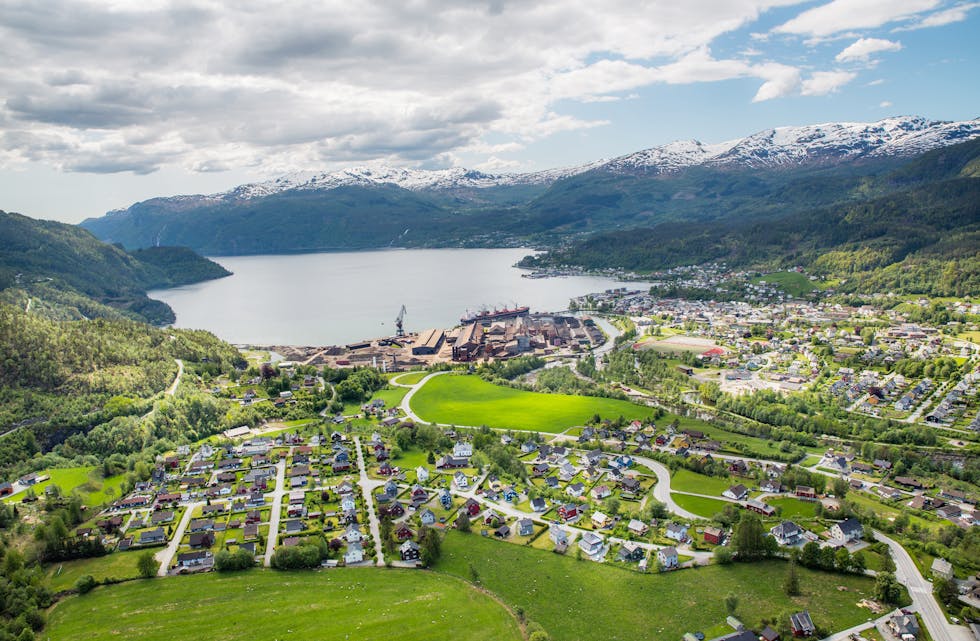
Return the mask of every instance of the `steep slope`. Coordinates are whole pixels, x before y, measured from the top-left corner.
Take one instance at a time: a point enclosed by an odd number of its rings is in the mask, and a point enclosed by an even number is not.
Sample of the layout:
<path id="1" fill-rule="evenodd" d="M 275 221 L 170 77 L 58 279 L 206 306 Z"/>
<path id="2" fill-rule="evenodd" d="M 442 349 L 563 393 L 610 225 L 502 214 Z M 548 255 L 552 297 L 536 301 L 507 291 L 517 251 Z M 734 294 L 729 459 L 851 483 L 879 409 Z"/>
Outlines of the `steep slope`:
<path id="1" fill-rule="evenodd" d="M 844 291 L 897 291 L 943 295 L 976 294 L 980 289 L 980 181 L 974 170 L 980 159 L 980 139 L 928 153 L 897 169 L 865 182 L 865 193 L 873 196 L 836 206 L 774 216 L 724 221 L 720 223 L 675 222 L 644 228 L 600 234 L 552 254 L 524 261 L 527 266 L 569 264 L 595 268 L 611 267 L 647 271 L 720 260 L 737 267 L 758 266 L 775 269 L 803 265 L 816 274 L 841 280 Z"/>
<path id="2" fill-rule="evenodd" d="M 560 237 L 692 218 L 710 220 L 805 209 L 866 196 L 863 177 L 891 169 L 910 156 L 980 135 L 980 120 L 949 124 L 905 116 L 872 123 L 840 123 L 772 129 L 742 139 L 717 144 L 683 141 L 584 166 L 526 174 L 491 174 L 459 168 L 431 171 L 377 167 L 358 167 L 330 173 L 297 173 L 211 195 L 151 199 L 82 224 L 100 238 L 130 247 L 147 247 L 159 244 L 186 245 L 208 254 L 234 254 L 402 246 L 477 245 L 556 242 Z"/>
<path id="3" fill-rule="evenodd" d="M 89 232 L 74 226 L 56 222 L 36 220 L 22 215 L 0 211 L 0 287 L 10 300 L 13 291 L 19 291 L 45 299 L 58 306 L 74 307 L 81 316 L 118 314 L 153 322 L 171 322 L 174 314 L 166 304 L 146 298 L 147 289 L 171 286 L 226 276 L 230 273 L 217 264 L 201 257 L 186 248 L 164 247 L 147 249 L 131 254 L 117 247 L 101 242 Z M 45 305 L 39 302 L 39 310 Z"/>

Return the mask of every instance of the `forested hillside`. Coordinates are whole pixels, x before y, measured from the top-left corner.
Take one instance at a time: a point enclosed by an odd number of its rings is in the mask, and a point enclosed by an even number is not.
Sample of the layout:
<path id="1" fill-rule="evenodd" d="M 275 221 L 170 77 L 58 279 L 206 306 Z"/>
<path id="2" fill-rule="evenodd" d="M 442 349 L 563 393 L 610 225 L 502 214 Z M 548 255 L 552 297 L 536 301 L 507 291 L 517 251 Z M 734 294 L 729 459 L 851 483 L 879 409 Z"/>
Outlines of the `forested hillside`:
<path id="1" fill-rule="evenodd" d="M 536 259 L 525 259 L 526 267 L 563 264 L 597 268 L 613 267 L 646 272 L 719 260 L 736 267 L 753 266 L 771 270 L 803 266 L 818 276 L 839 279 L 842 291 L 889 291 L 950 296 L 980 292 L 980 181 L 977 177 L 980 142 L 974 141 L 928 154 L 899 169 L 865 182 L 866 193 L 885 195 L 779 216 L 768 215 L 714 222 L 673 222 L 646 228 L 602 234 Z"/>
<path id="2" fill-rule="evenodd" d="M 132 254 L 96 239 L 91 233 L 78 227 L 57 222 L 36 220 L 25 216 L 0 211 L 0 290 L 5 290 L 3 300 L 18 303 L 26 297 L 38 297 L 38 310 L 51 310 L 53 316 L 74 317 L 128 317 L 158 323 L 173 322 L 173 311 L 164 303 L 149 299 L 145 293 L 148 289 L 175 286 L 229 275 L 227 270 L 185 248 L 171 247 L 153 247 Z"/>

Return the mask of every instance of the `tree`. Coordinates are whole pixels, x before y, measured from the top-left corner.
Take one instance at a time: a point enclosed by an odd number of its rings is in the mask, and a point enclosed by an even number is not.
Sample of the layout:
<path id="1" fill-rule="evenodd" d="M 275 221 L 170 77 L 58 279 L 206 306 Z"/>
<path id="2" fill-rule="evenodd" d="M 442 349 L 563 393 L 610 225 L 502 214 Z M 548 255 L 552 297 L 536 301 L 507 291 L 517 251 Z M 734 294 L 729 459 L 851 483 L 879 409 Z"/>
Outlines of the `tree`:
<path id="1" fill-rule="evenodd" d="M 437 532 L 430 528 L 422 527 L 420 534 L 420 559 L 424 567 L 431 567 L 439 558 L 441 554 L 441 541 Z"/>
<path id="2" fill-rule="evenodd" d="M 470 516 L 464 510 L 456 520 L 456 526 L 458 531 L 465 533 L 469 533 L 471 530 Z"/>
<path id="3" fill-rule="evenodd" d="M 253 555 L 246 550 L 240 548 L 234 552 L 226 550 L 221 550 L 215 555 L 214 562 L 215 570 L 219 572 L 244 570 L 253 567 L 255 563 L 255 559 Z"/>
<path id="4" fill-rule="evenodd" d="M 800 587 L 798 574 L 795 560 L 791 559 L 788 565 L 786 576 L 783 583 L 783 589 L 787 596 L 796 596 L 800 594 Z"/>
<path id="5" fill-rule="evenodd" d="M 97 584 L 93 576 L 91 575 L 83 575 L 75 582 L 75 589 L 81 594 L 85 594 L 91 591 Z"/>
<path id="6" fill-rule="evenodd" d="M 819 566 L 820 560 L 820 545 L 814 541 L 810 541 L 804 545 L 800 558 L 800 562 L 803 566 L 813 568 Z"/>
<path id="7" fill-rule="evenodd" d="M 141 577 L 146 578 L 151 578 L 156 576 L 159 566 L 152 552 L 147 551 L 141 554 L 140 555 L 137 560 L 137 569 Z"/>
<path id="8" fill-rule="evenodd" d="M 860 550 L 851 556 L 851 570 L 857 573 L 863 574 L 866 569 L 866 560 L 864 555 Z"/>
<path id="9" fill-rule="evenodd" d="M 887 604 L 897 604 L 901 596 L 901 588 L 894 574 L 890 572 L 881 571 L 876 575 L 875 590 L 874 594 L 877 600 Z"/>
<path id="10" fill-rule="evenodd" d="M 835 554 L 835 566 L 838 570 L 846 572 L 850 570 L 853 566 L 852 557 L 846 547 L 840 547 Z"/>
<path id="11" fill-rule="evenodd" d="M 894 560 L 891 555 L 891 551 L 890 547 L 886 546 L 882 553 L 882 571 L 894 573 L 896 570 L 896 565 Z"/>
<path id="12" fill-rule="evenodd" d="M 741 518 L 734 528 L 733 544 L 737 558 L 741 561 L 749 561 L 758 559 L 766 554 L 765 536 L 760 519 L 753 513 L 746 511 L 741 514 Z"/>
<path id="13" fill-rule="evenodd" d="M 937 598 L 949 608 L 957 603 L 958 597 L 958 591 L 956 583 L 941 577 L 935 577 L 933 584 L 933 590 Z"/>
<path id="14" fill-rule="evenodd" d="M 729 593 L 725 598 L 725 604 L 726 610 L 729 615 L 734 615 L 737 609 L 739 600 L 737 595 L 733 593 Z"/>
<path id="15" fill-rule="evenodd" d="M 715 549 L 714 556 L 717 563 L 722 565 L 726 565 L 732 563 L 732 551 L 730 547 L 726 546 L 720 546 Z"/>

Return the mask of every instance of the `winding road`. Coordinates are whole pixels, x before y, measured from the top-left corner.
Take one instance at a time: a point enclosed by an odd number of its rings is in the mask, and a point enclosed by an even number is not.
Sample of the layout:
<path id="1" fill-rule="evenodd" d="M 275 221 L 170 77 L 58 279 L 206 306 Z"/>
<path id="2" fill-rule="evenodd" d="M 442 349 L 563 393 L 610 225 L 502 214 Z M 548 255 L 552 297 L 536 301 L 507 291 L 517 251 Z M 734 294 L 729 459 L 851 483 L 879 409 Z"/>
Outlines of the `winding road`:
<path id="1" fill-rule="evenodd" d="M 167 389 L 164 394 L 171 396 L 174 396 L 179 385 L 184 371 L 184 362 L 180 359 L 174 359 L 178 366 L 178 371 L 175 378 L 173 382 Z"/>

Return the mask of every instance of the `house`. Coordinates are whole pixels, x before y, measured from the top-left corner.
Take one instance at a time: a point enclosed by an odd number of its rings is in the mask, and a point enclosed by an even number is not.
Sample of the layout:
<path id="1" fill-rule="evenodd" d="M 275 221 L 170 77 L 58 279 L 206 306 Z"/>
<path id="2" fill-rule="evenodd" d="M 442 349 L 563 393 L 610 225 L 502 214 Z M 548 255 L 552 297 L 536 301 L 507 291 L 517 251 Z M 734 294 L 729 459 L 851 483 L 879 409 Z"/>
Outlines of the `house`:
<path id="1" fill-rule="evenodd" d="M 405 514 L 405 509 L 400 502 L 396 501 L 389 505 L 379 508 L 379 512 L 382 514 L 386 514 L 392 518 L 399 518 Z"/>
<path id="2" fill-rule="evenodd" d="M 504 539 L 509 537 L 511 532 L 509 526 L 505 524 L 498 526 L 494 533 L 494 536 L 499 538 Z"/>
<path id="3" fill-rule="evenodd" d="M 528 518 L 519 519 L 516 524 L 518 536 L 531 536 L 534 531 L 534 525 L 532 520 Z"/>
<path id="4" fill-rule="evenodd" d="M 936 510 L 936 515 L 940 517 L 951 521 L 959 518 L 963 514 L 961 509 L 958 505 L 948 504 Z"/>
<path id="5" fill-rule="evenodd" d="M 649 528 L 647 524 L 637 519 L 631 519 L 628 525 L 628 529 L 630 533 L 639 536 L 644 536 L 648 532 Z"/>
<path id="6" fill-rule="evenodd" d="M 13 493 L 13 485 L 9 482 L 0 483 L 0 496 L 4 496 L 9 495 Z"/>
<path id="7" fill-rule="evenodd" d="M 346 529 L 343 538 L 349 543 L 357 542 L 363 540 L 364 536 L 361 531 L 359 526 L 356 524 L 350 524 Z M 302 522 L 299 523 L 302 529 Z M 290 522 L 287 522 L 287 527 L 288 525 Z"/>
<path id="8" fill-rule="evenodd" d="M 411 501 L 413 505 L 417 507 L 422 504 L 428 501 L 428 493 L 424 488 L 419 485 L 415 485 L 411 490 Z"/>
<path id="9" fill-rule="evenodd" d="M 830 531 L 833 537 L 843 541 L 848 542 L 860 539 L 863 535 L 863 529 L 860 523 L 855 518 L 851 517 L 838 523 L 831 527 Z"/>
<path id="10" fill-rule="evenodd" d="M 580 482 L 569 484 L 566 488 L 565 493 L 570 496 L 575 497 L 581 497 L 585 490 L 584 484 Z"/>
<path id="11" fill-rule="evenodd" d="M 437 460 L 436 467 L 439 469 L 449 469 L 464 468 L 468 466 L 468 460 L 450 456 L 444 456 Z"/>
<path id="12" fill-rule="evenodd" d="M 359 563 L 364 560 L 364 552 L 362 544 L 359 540 L 358 542 L 348 544 L 347 551 L 344 557 L 345 563 L 349 565 Z"/>
<path id="13" fill-rule="evenodd" d="M 737 484 L 730 487 L 722 493 L 723 496 L 733 500 L 740 501 L 745 499 L 748 495 L 748 490 L 743 484 Z"/>
<path id="14" fill-rule="evenodd" d="M 192 533 L 214 530 L 214 523 L 213 519 L 194 519 L 189 523 L 188 531 Z"/>
<path id="15" fill-rule="evenodd" d="M 547 511 L 547 502 L 542 498 L 538 497 L 530 500 L 530 504 L 532 511 L 540 513 Z"/>
<path id="16" fill-rule="evenodd" d="M 612 519 L 607 515 L 599 511 L 593 512 L 592 518 L 591 518 L 593 526 L 598 529 L 602 529 L 608 527 L 612 524 Z"/>
<path id="17" fill-rule="evenodd" d="M 214 545 L 215 540 L 213 533 L 209 531 L 210 532 L 200 532 L 194 533 L 189 536 L 189 541 L 188 543 L 191 548 L 208 548 Z"/>
<path id="18" fill-rule="evenodd" d="M 509 486 L 503 490 L 503 497 L 505 501 L 513 503 L 518 501 L 519 496 L 517 492 L 513 486 Z"/>
<path id="19" fill-rule="evenodd" d="M 470 517 L 477 515 L 481 510 L 480 504 L 475 500 L 469 497 L 464 504 L 463 508 L 467 513 Z"/>
<path id="20" fill-rule="evenodd" d="M 596 500 L 601 500 L 607 498 L 613 494 L 607 485 L 599 485 L 591 490 L 591 496 Z"/>
<path id="21" fill-rule="evenodd" d="M 210 567 L 213 563 L 213 556 L 211 552 L 207 550 L 201 550 L 188 553 L 179 554 L 177 558 L 177 564 L 180 568 L 203 567 Z"/>
<path id="22" fill-rule="evenodd" d="M 666 525 L 665 532 L 666 537 L 679 542 L 683 542 L 687 540 L 688 536 L 688 528 L 683 525 L 670 522 Z"/>
<path id="23" fill-rule="evenodd" d="M 894 478 L 894 482 L 905 487 L 909 487 L 913 489 L 923 489 L 922 483 L 917 480 L 910 477 L 904 476 L 899 476 Z"/>
<path id="24" fill-rule="evenodd" d="M 452 507 L 453 501 L 453 497 L 448 489 L 444 489 L 440 492 L 439 501 L 444 509 L 448 510 Z"/>
<path id="25" fill-rule="evenodd" d="M 452 456 L 458 458 L 470 458 L 473 454 L 473 447 L 471 443 L 467 442 L 457 442 L 453 447 Z"/>
<path id="26" fill-rule="evenodd" d="M 394 529 L 394 533 L 396 537 L 399 541 L 403 541 L 414 537 L 414 533 L 404 522 Z"/>
<path id="27" fill-rule="evenodd" d="M 566 522 L 578 518 L 581 513 L 579 506 L 576 504 L 569 503 L 563 505 L 558 508 L 558 514 L 561 519 Z"/>
<path id="28" fill-rule="evenodd" d="M 526 454 L 534 452 L 538 449 L 538 444 L 533 441 L 525 441 L 520 448 L 522 453 Z"/>
<path id="29" fill-rule="evenodd" d="M 427 526 L 432 525 L 437 521 L 436 516 L 431 510 L 427 508 L 420 513 L 419 517 L 422 524 Z"/>
<path id="30" fill-rule="evenodd" d="M 779 634 L 769 626 L 767 624 L 760 633 L 759 637 L 760 641 L 779 641 Z"/>
<path id="31" fill-rule="evenodd" d="M 803 637 L 813 636 L 816 630 L 808 611 L 805 610 L 801 612 L 790 615 L 790 627 L 794 636 Z"/>
<path id="32" fill-rule="evenodd" d="M 804 486 L 800 485 L 795 488 L 795 495 L 800 498 L 811 500 L 816 500 L 817 496 L 816 492 L 814 488 L 808 486 Z"/>
<path id="33" fill-rule="evenodd" d="M 775 512 L 775 508 L 772 506 L 756 499 L 751 499 L 746 502 L 745 507 L 750 510 L 766 516 L 772 516 Z"/>
<path id="34" fill-rule="evenodd" d="M 941 558 L 935 558 L 931 566 L 931 571 L 933 575 L 949 580 L 953 580 L 953 569 L 950 562 Z"/>
<path id="35" fill-rule="evenodd" d="M 138 541 L 139 545 L 148 545 L 165 542 L 166 540 L 166 536 L 165 531 L 161 528 L 157 528 L 155 529 L 141 532 Z"/>
<path id="36" fill-rule="evenodd" d="M 598 449 L 594 449 L 586 453 L 584 457 L 589 466 L 599 466 L 605 457 L 602 451 Z"/>
<path id="37" fill-rule="evenodd" d="M 500 515 L 494 510 L 490 509 L 485 513 L 483 518 L 484 524 L 488 525 L 492 525 L 502 520 Z"/>
<path id="38" fill-rule="evenodd" d="M 920 630 L 916 616 L 913 614 L 907 614 L 903 612 L 898 612 L 888 619 L 887 624 L 895 636 L 904 641 L 915 641 L 919 634 Z"/>
<path id="39" fill-rule="evenodd" d="M 676 547 L 670 546 L 658 550 L 657 555 L 658 562 L 663 569 L 672 569 L 678 567 L 678 553 Z"/>
<path id="40" fill-rule="evenodd" d="M 558 546 L 567 546 L 569 541 L 569 531 L 558 525 L 553 524 L 549 526 L 549 538 Z"/>
<path id="41" fill-rule="evenodd" d="M 785 521 L 770 529 L 770 533 L 781 546 L 794 546 L 801 542 L 804 530 L 792 521 Z"/>
<path id="42" fill-rule="evenodd" d="M 775 494 L 781 493 L 782 490 L 780 481 L 777 479 L 769 479 L 760 484 L 760 490 L 766 493 Z"/>
<path id="43" fill-rule="evenodd" d="M 430 474 L 427 468 L 423 466 L 419 466 L 416 470 L 416 478 L 419 483 L 424 483 L 428 481 L 430 477 Z"/>
<path id="44" fill-rule="evenodd" d="M 596 556 L 603 551 L 603 537 L 592 532 L 586 532 L 581 537 L 578 544 L 580 549 L 588 556 Z"/>
<path id="45" fill-rule="evenodd" d="M 704 527 L 703 533 L 704 541 L 715 545 L 721 545 L 724 536 L 723 531 L 718 527 Z"/>
<path id="46" fill-rule="evenodd" d="M 414 540 L 405 540 L 399 548 L 399 552 L 401 560 L 406 561 L 415 561 L 420 559 L 420 547 Z"/>
<path id="47" fill-rule="evenodd" d="M 542 476 L 550 470 L 550 466 L 544 462 L 535 463 L 531 468 L 532 475 L 536 477 Z"/>
<path id="48" fill-rule="evenodd" d="M 645 557 L 645 549 L 637 543 L 629 541 L 625 541 L 621 547 L 618 555 L 617 560 L 625 562 L 638 562 Z"/>

